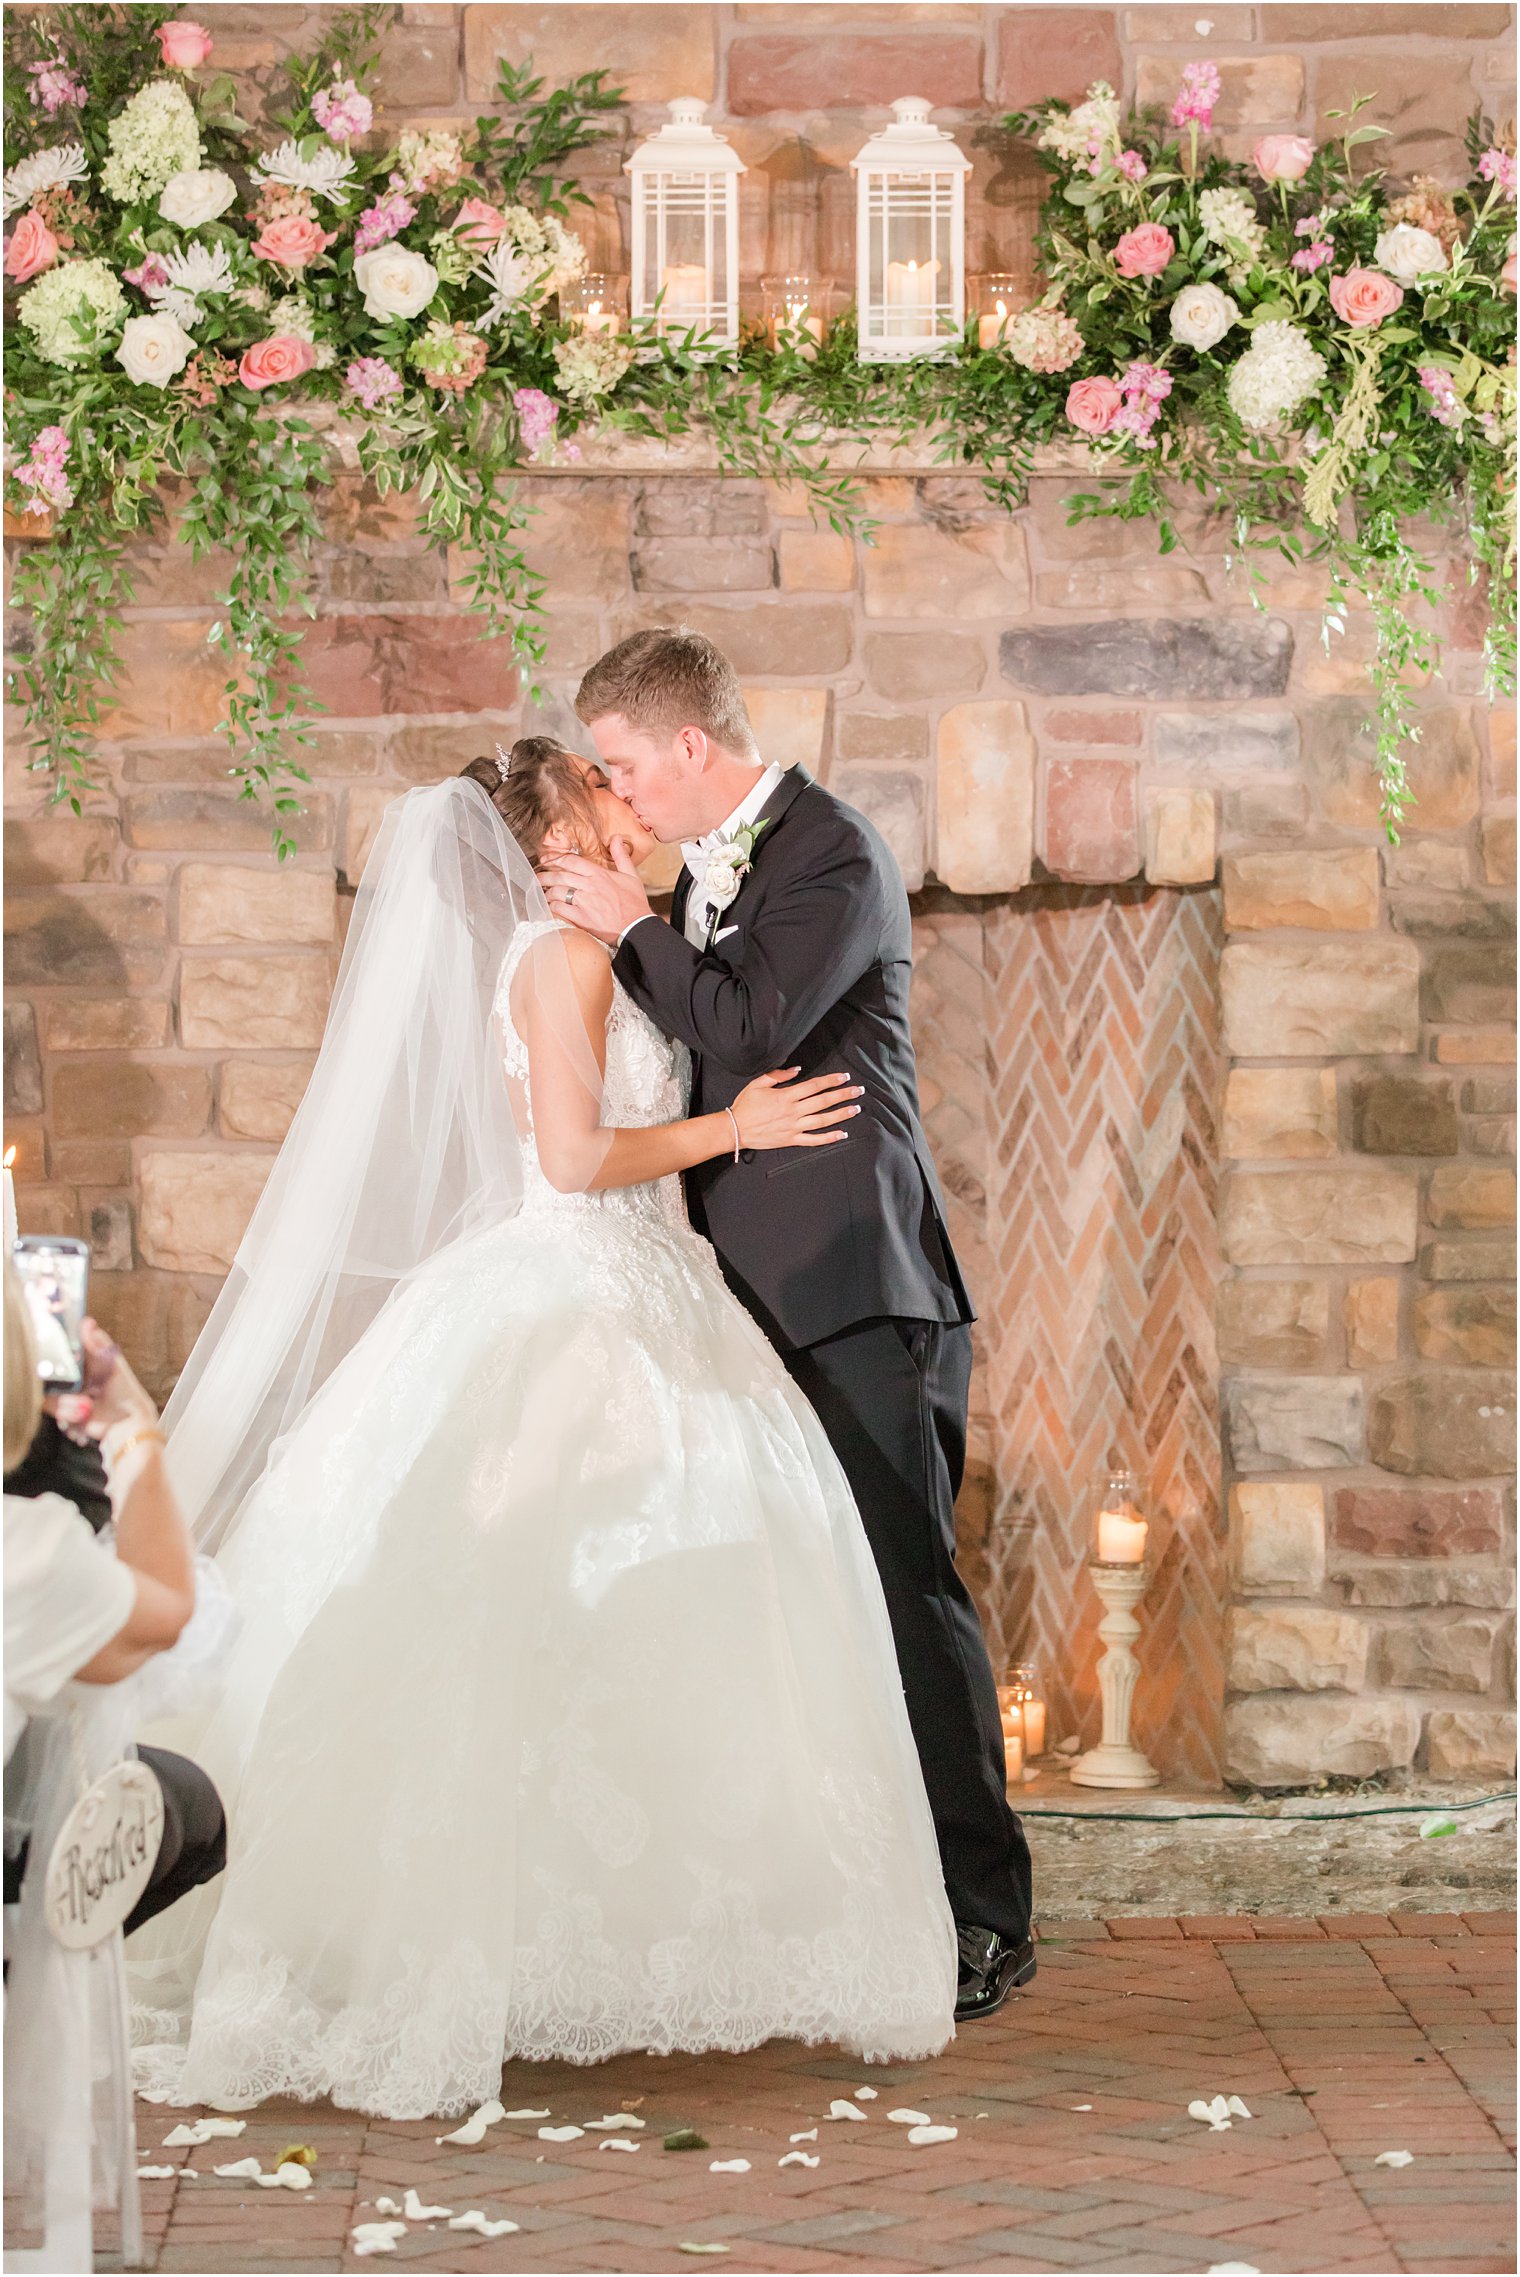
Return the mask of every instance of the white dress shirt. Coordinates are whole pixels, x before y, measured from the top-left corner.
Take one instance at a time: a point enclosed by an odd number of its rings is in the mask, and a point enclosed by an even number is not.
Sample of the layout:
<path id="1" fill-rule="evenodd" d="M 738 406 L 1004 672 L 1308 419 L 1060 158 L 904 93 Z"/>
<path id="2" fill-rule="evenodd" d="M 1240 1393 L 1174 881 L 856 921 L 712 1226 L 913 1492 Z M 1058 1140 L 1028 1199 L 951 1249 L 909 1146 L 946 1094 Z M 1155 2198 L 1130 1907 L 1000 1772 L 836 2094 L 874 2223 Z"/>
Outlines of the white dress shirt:
<path id="1" fill-rule="evenodd" d="M 4 1592 L 4 1745 L 7 1760 L 29 1717 L 50 1707 L 74 1673 L 125 1626 L 137 1597 L 134 1575 L 94 1533 L 76 1506 L 55 1492 L 35 1497 L 3 1496 Z"/>
<path id="2" fill-rule="evenodd" d="M 687 941 L 700 948 L 704 945 L 713 908 L 703 886 L 704 857 L 731 838 L 747 824 L 755 820 L 784 777 L 785 770 L 777 763 L 769 763 L 745 797 L 721 824 L 698 840 L 681 844 L 684 861 L 694 880 L 688 899 L 683 929 Z M 636 924 L 644 919 L 634 919 L 619 937 L 619 946 Z"/>

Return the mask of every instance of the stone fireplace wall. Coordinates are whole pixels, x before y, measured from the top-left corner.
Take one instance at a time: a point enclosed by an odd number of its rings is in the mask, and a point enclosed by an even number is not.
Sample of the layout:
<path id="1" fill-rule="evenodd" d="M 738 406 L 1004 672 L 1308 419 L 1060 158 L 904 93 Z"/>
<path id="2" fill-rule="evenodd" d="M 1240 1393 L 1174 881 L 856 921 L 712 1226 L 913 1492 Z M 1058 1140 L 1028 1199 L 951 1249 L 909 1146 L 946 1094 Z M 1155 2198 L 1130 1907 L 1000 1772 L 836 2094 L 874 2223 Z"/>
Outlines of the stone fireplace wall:
<path id="1" fill-rule="evenodd" d="M 788 487 L 719 481 L 700 462 L 589 451 L 580 469 L 535 473 L 530 556 L 549 578 L 553 620 L 542 703 L 526 707 L 509 660 L 462 608 L 459 564 L 425 542 L 408 503 L 335 479 L 304 653 L 324 711 L 293 864 L 274 865 L 264 818 L 231 795 L 215 726 L 225 668 L 206 642 L 217 570 L 168 543 L 143 547 L 87 814 L 48 813 L 18 750 L 7 756 L 7 1138 L 17 1144 L 22 1225 L 89 1234 L 96 1307 L 157 1390 L 171 1383 L 215 1294 L 311 1067 L 351 896 L 386 801 L 531 721 L 564 729 L 578 672 L 621 632 L 678 616 L 711 632 L 735 658 L 767 753 L 807 763 L 884 829 L 917 898 L 916 1017 L 929 1127 L 982 1317 L 963 1552 L 1000 1648 L 1043 1661 L 1059 1729 L 1095 1738 L 1095 1604 L 1078 1569 L 1092 1468 L 1126 1454 L 1150 1493 L 1158 1568 L 1145 1607 L 1139 1735 L 1173 1779 L 1275 1783 L 1417 1766 L 1447 1777 L 1498 1778 L 1512 1753 L 1514 722 L 1481 699 L 1478 604 L 1453 563 L 1444 675 L 1418 692 L 1417 805 L 1396 849 L 1382 837 L 1366 754 L 1365 619 L 1326 649 L 1312 574 L 1270 563 L 1259 610 L 1222 528 L 1184 516 L 1184 549 L 1163 561 L 1144 525 L 1067 525 L 1072 470 L 1048 464 L 1019 515 L 990 510 L 976 479 L 909 459 L 866 472 L 873 546 L 815 529 Z M 1200 45 L 1190 11 L 1155 9 L 495 8 L 408 7 L 389 47 L 392 115 L 442 120 L 484 103 L 495 42 L 555 72 L 603 60 L 633 85 L 640 127 L 669 94 L 711 91 L 750 163 L 747 267 L 794 265 L 808 229 L 847 245 L 837 172 L 891 94 L 916 87 L 963 121 L 1107 74 L 1152 92 Z M 1225 67 L 1232 133 L 1306 123 L 1354 81 L 1384 89 L 1403 163 L 1439 168 L 1474 96 L 1503 112 L 1504 7 L 1216 10 L 1205 46 Z M 1028 193 L 979 146 L 978 263 L 1013 267 Z M 217 10 L 221 59 L 256 69 L 309 11 Z M 620 224 L 615 153 L 592 174 L 607 265 Z"/>

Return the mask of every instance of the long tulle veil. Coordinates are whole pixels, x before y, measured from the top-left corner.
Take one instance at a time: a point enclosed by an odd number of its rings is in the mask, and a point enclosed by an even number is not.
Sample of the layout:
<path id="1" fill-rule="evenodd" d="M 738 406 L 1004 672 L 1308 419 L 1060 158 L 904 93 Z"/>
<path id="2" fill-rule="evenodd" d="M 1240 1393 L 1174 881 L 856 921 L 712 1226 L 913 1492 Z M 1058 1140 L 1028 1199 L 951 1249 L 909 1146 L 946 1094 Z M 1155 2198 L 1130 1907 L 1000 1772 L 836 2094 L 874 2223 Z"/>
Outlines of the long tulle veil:
<path id="1" fill-rule="evenodd" d="M 600 1112 L 601 1070 L 576 1011 L 569 970 L 533 869 L 481 785 L 461 777 L 403 794 L 387 809 L 357 894 L 320 1052 L 307 1089 L 212 1312 L 165 1410 L 170 1475 L 202 1548 L 219 1546 L 279 1442 L 404 1278 L 453 1241 L 470 1237 L 518 1209 L 523 1194 L 523 1149 L 502 1069 L 500 1035 L 493 1011 L 504 963 L 524 926 L 544 928 L 544 953 L 532 959 L 533 986 L 553 999 L 549 1012 Z"/>

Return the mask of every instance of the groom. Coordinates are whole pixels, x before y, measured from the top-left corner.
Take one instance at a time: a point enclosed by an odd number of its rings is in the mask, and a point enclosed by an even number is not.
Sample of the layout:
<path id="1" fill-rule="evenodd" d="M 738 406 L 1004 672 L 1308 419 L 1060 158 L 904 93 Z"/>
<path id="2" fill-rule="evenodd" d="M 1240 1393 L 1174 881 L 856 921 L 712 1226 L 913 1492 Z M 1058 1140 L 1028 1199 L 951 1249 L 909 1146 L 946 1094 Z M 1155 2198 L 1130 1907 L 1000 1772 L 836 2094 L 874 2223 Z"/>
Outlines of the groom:
<path id="1" fill-rule="evenodd" d="M 623 640 L 587 672 L 575 699 L 611 785 L 660 841 L 684 841 L 670 925 L 656 917 L 624 847 L 613 872 L 575 856 L 557 862 L 546 885 L 552 909 L 615 948 L 615 973 L 633 999 L 695 1054 L 692 1113 L 720 1112 L 756 1074 L 785 1066 L 806 1076 L 843 1069 L 864 1086 L 861 1115 L 839 1146 L 717 1159 L 687 1175 L 690 1220 L 712 1241 L 729 1285 L 764 1330 L 815 1410 L 848 1477 L 881 1576 L 959 1940 L 958 2019 L 988 2014 L 1034 1975 L 1028 1845 L 1006 1799 L 1004 1753 L 994 1683 L 976 1611 L 955 1564 L 953 1506 L 964 1464 L 973 1312 L 945 1228 L 942 1199 L 920 1120 L 908 1008 L 912 937 L 907 896 L 895 861 L 871 825 L 806 773 L 762 762 L 732 664 L 709 639 L 684 629 L 654 629 Z"/>

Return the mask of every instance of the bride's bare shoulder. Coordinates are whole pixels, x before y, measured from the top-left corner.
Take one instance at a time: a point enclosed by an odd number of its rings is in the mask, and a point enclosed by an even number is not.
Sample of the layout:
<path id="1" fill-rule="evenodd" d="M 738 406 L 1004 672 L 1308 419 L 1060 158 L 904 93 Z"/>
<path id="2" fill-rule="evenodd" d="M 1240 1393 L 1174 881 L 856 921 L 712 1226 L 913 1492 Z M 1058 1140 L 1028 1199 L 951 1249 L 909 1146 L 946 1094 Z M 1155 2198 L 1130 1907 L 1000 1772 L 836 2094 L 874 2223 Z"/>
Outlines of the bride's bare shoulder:
<path id="1" fill-rule="evenodd" d="M 566 972 L 583 1009 L 606 1009 L 612 1000 L 613 982 L 611 959 L 606 947 L 593 936 L 573 927 L 557 925 L 547 928 L 532 941 L 522 959 L 520 970 L 527 969 L 540 989 Z"/>

